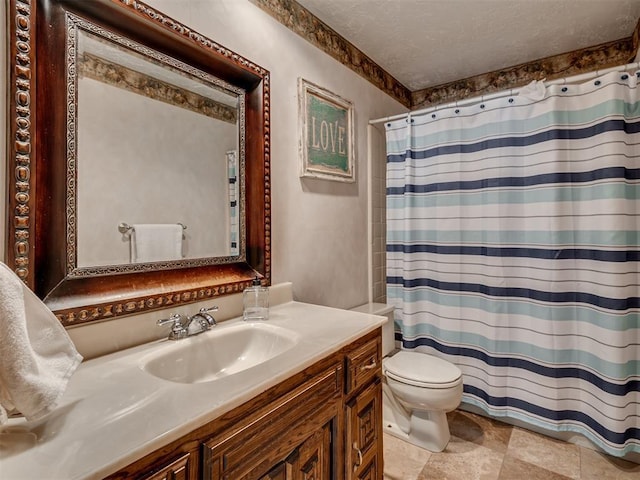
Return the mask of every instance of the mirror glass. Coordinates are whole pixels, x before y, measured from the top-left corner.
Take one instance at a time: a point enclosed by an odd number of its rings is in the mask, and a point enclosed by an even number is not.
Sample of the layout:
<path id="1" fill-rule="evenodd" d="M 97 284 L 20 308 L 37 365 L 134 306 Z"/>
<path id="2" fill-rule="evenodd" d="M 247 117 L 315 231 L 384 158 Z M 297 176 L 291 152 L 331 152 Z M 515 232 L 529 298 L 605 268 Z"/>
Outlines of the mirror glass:
<path id="1" fill-rule="evenodd" d="M 78 18 L 71 17 L 75 29 L 69 37 L 70 42 L 75 41 L 75 75 L 68 80 L 75 85 L 77 98 L 76 119 L 68 124 L 76 127 L 77 151 L 76 180 L 77 269 L 135 263 L 216 257 L 232 260 L 240 253 L 239 218 L 243 202 L 237 179 L 243 172 L 244 159 L 240 140 L 244 127 L 244 104 L 241 89 L 229 85 L 217 78 L 116 35 Z M 162 228 L 166 225 L 179 226 L 182 231 L 176 238 L 174 228 Z M 165 250 L 156 242 L 171 243 Z M 149 230 L 149 224 L 162 227 Z M 164 240 L 161 235 L 170 235 L 170 240 Z"/>
<path id="2" fill-rule="evenodd" d="M 138 0 L 134 2 L 107 0 L 8 0 L 7 38 L 9 42 L 8 97 L 8 218 L 6 262 L 67 327 L 178 306 L 194 302 L 213 301 L 219 296 L 242 292 L 257 275 L 265 286 L 271 284 L 270 71 Z"/>

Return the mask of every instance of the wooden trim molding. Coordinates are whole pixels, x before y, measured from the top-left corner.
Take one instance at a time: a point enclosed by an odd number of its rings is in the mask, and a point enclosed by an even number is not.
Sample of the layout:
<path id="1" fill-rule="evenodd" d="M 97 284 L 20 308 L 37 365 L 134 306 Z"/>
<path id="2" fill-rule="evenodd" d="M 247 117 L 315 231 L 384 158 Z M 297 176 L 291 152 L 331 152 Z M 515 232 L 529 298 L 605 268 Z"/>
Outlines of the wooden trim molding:
<path id="1" fill-rule="evenodd" d="M 35 210 L 34 205 L 33 185 L 30 180 L 32 175 L 35 132 L 34 114 L 35 110 L 35 48 L 34 50 L 35 13 L 32 9 L 30 0 L 16 0 L 10 7 L 8 14 L 9 34 L 9 54 L 15 64 L 9 73 L 9 90 L 15 101 L 9 103 L 9 125 L 7 175 L 10 181 L 8 220 L 9 229 L 13 236 L 13 249 L 9 244 L 7 250 L 7 262 L 23 281 L 31 281 L 30 259 L 33 250 L 32 233 L 32 214 Z"/>
<path id="2" fill-rule="evenodd" d="M 102 321 L 125 315 L 145 312 L 153 309 L 175 307 L 198 301 L 205 301 L 223 295 L 240 293 L 250 286 L 251 282 L 246 281 L 240 283 L 173 292 L 165 294 L 152 295 L 139 298 L 132 298 L 117 302 L 109 302 L 102 304 L 97 303 L 84 308 L 73 308 L 56 310 L 55 315 L 61 323 L 67 327 L 71 327 L 93 321 Z"/>

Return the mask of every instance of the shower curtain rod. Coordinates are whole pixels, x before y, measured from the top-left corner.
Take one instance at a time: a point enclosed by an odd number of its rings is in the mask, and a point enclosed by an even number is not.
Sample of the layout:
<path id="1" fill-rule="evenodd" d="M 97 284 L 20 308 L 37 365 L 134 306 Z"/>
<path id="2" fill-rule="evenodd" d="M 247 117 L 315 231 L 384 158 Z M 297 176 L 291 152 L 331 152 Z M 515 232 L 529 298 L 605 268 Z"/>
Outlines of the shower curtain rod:
<path id="1" fill-rule="evenodd" d="M 463 100 L 435 106 L 392 116 L 370 120 L 368 124 L 372 125 L 400 119 L 404 118 L 417 116 L 433 112 L 438 110 L 460 106 L 466 106 L 498 98 L 516 95 L 523 87 L 507 90 L 487 95 L 478 96 Z M 640 62 L 635 62 L 602 70 L 598 70 L 586 73 L 544 82 L 545 87 L 552 85 L 576 83 L 610 73 L 620 71 L 620 72 L 633 70 L 640 68 Z"/>

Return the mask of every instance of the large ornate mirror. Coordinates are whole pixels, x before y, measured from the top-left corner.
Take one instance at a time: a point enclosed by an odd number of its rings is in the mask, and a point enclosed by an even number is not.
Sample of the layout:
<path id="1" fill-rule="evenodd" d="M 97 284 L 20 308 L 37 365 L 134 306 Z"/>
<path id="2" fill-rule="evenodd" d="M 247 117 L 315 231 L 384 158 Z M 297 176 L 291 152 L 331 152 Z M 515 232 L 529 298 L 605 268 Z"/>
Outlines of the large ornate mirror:
<path id="1" fill-rule="evenodd" d="M 261 67 L 140 2 L 124 0 L 10 0 L 10 70 L 9 219 L 8 265 L 41 297 L 67 327 L 241 291 L 258 274 L 266 285 L 270 280 L 269 93 L 269 73 Z"/>

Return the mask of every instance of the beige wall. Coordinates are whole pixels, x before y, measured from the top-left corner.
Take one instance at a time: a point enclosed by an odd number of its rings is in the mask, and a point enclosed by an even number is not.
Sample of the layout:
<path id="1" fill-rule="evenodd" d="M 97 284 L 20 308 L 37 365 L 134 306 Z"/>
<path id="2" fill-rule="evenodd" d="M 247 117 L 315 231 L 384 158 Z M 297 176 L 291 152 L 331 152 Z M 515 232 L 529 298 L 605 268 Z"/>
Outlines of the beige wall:
<path id="1" fill-rule="evenodd" d="M 192 0 L 147 0 L 149 4 L 271 71 L 272 177 L 272 249 L 273 283 L 292 282 L 295 300 L 344 308 L 355 306 L 368 301 L 367 206 L 367 124 L 369 120 L 407 111 L 404 107 L 359 76 L 297 36 L 247 0 L 196 1 Z M 299 178 L 297 81 L 300 76 L 353 102 L 355 110 L 356 167 L 357 183 L 351 184 Z M 6 92 L 6 78 L 2 78 L 2 90 Z M 5 172 L 2 168 L 2 189 L 5 184 Z M 1 229 L 3 242 L 5 228 Z M 2 111 L 6 112 L 3 98 Z"/>

